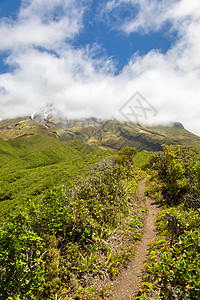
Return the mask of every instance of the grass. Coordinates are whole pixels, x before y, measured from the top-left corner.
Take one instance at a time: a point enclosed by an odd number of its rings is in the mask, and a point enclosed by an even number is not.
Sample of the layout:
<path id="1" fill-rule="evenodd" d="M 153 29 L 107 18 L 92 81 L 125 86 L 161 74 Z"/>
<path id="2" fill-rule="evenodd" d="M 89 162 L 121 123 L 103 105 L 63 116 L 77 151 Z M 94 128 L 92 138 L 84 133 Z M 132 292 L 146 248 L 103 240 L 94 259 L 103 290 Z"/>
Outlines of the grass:
<path id="1" fill-rule="evenodd" d="M 152 152 L 148 151 L 144 151 L 146 152 L 137 152 L 137 153 L 134 157 L 134 161 L 137 166 L 138 167 L 144 169 L 147 164 L 151 155 L 152 155 Z"/>

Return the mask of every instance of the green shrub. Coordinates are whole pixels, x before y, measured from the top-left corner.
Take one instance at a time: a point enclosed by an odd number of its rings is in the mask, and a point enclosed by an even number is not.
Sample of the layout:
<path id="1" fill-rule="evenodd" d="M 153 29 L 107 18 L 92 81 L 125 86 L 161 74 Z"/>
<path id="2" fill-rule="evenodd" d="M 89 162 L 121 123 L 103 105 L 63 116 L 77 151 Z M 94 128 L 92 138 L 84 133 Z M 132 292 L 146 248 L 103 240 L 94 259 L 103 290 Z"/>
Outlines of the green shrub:
<path id="1" fill-rule="evenodd" d="M 147 267 L 147 274 L 154 282 L 154 288 L 159 290 L 159 294 L 162 299 L 199 299 L 200 295 L 200 278 L 199 274 L 200 268 L 200 241 L 199 236 L 200 230 L 196 231 L 187 231 L 184 235 L 180 236 L 177 242 L 170 248 L 162 252 L 161 256 L 152 263 Z"/>
<path id="2" fill-rule="evenodd" d="M 44 279 L 44 269 L 42 264 L 46 251 L 44 241 L 37 233 L 32 230 L 29 215 L 21 213 L 16 216 L 12 217 L 8 225 L 3 227 L 0 232 L 0 282 L 0 293 L 1 299 L 7 299 L 9 296 L 14 297 L 18 296 L 21 297 L 25 296 L 32 298 L 33 294 L 37 297 L 37 292 Z"/>
<path id="3" fill-rule="evenodd" d="M 134 148 L 132 148 L 128 146 L 127 145 L 124 149 L 120 150 L 115 160 L 116 163 L 119 164 L 126 165 L 130 163 L 132 163 L 134 155 L 135 156 L 137 152 L 138 151 Z"/>
<path id="4" fill-rule="evenodd" d="M 150 162 L 150 166 L 158 171 L 158 175 L 162 183 L 162 193 L 163 197 L 168 205 L 176 205 L 182 202 L 186 203 L 188 207 L 199 207 L 199 187 L 200 183 L 199 154 L 195 149 L 189 147 L 177 146 L 163 146 L 163 152 L 155 155 L 151 158 Z"/>
<path id="5" fill-rule="evenodd" d="M 30 200 L 25 212 L 16 214 L 6 223 L 0 232 L 0 269 L 1 273 L 0 294 L 3 299 L 10 297 L 20 297 L 20 299 L 54 299 L 63 295 L 76 297 L 83 300 L 85 296 L 90 297 L 106 294 L 107 289 L 103 290 L 84 290 L 88 283 L 84 278 L 93 274 L 109 274 L 111 278 L 118 274 L 118 266 L 133 253 L 133 249 L 127 248 L 123 251 L 114 253 L 105 240 L 128 215 L 133 205 L 128 199 L 127 194 L 135 191 L 137 185 L 133 168 L 117 164 L 112 160 L 100 162 L 88 175 L 80 178 L 75 183 L 67 184 L 62 188 L 55 188 L 45 191 L 36 201 Z M 134 217 L 128 225 L 133 231 L 132 239 L 141 239 L 141 233 L 132 229 L 136 226 L 141 227 L 139 218 Z M 104 259 L 100 258 L 102 254 Z"/>
<path id="6" fill-rule="evenodd" d="M 157 226 L 159 234 L 155 242 L 150 245 L 149 257 L 146 264 L 143 286 L 140 289 L 140 295 L 135 299 L 148 299 L 152 296 L 157 295 L 162 299 L 175 299 L 179 300 L 186 299 L 191 300 L 196 300 L 200 299 L 200 227 L 199 198 L 200 174 L 199 153 L 195 150 L 187 147 L 175 146 L 165 146 L 163 153 L 156 154 L 151 158 L 150 163 L 151 167 L 158 172 L 159 185 L 162 192 L 162 201 L 172 207 L 164 210 L 157 218 Z M 149 175 L 150 185 L 146 192 L 155 198 L 158 193 L 154 185 L 151 181 L 156 179 Z"/>

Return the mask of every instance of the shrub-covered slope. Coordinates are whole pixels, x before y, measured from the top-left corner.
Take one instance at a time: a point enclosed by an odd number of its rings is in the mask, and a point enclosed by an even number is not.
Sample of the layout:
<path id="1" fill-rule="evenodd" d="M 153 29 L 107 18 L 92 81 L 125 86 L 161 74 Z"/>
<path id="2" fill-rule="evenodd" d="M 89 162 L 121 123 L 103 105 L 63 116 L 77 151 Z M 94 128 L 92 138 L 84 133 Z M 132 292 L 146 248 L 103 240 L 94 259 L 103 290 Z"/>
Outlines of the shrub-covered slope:
<path id="1" fill-rule="evenodd" d="M 151 160 L 152 173 L 155 172 L 149 179 L 149 186 L 146 192 L 162 204 L 166 206 L 158 218 L 157 225 L 159 234 L 157 240 L 151 245 L 150 249 L 149 258 L 146 265 L 146 272 L 143 285 L 140 289 L 141 294 L 137 299 L 148 299 L 157 294 L 156 298 L 165 299 L 181 299 L 196 300 L 200 299 L 200 155 L 195 149 L 179 146 L 170 146 L 164 148 L 164 152 L 153 156 Z"/>
<path id="2" fill-rule="evenodd" d="M 73 178 L 90 170 L 93 165 L 100 160 L 114 153 L 113 151 L 105 150 L 75 141 L 61 141 L 45 134 L 37 134 L 39 135 L 34 135 L 12 139 L 7 141 L 0 141 L 0 219 L 3 215 L 7 215 L 8 211 L 19 204 L 23 204 L 26 200 L 36 196 L 46 189 L 55 185 L 59 185 L 67 183 Z"/>
<path id="3" fill-rule="evenodd" d="M 85 176 L 79 179 L 71 185 L 67 185 L 63 188 L 54 188 L 45 192 L 39 197 L 39 201 L 31 201 L 23 212 L 16 212 L 3 225 L 0 230 L 0 298 L 5 300 L 12 299 L 33 299 L 37 300 L 56 299 L 83 299 L 104 299 L 108 293 L 108 287 L 105 282 L 118 274 L 119 269 L 134 252 L 134 244 L 141 236 L 142 225 L 143 203 L 137 199 L 137 181 L 143 175 L 131 161 L 135 153 L 135 149 L 125 148 L 115 159 L 105 160 L 99 164 Z"/>

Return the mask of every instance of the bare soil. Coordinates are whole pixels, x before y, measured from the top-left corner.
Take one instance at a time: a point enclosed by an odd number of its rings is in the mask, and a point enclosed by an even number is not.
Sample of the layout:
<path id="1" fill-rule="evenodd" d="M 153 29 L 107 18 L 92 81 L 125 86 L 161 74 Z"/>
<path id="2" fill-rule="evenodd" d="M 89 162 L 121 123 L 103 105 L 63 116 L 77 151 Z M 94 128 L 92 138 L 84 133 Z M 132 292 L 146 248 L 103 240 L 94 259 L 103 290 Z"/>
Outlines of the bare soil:
<path id="1" fill-rule="evenodd" d="M 144 266 L 143 261 L 147 258 L 148 250 L 148 245 L 153 242 L 156 236 L 156 229 L 155 224 L 157 215 L 161 210 L 154 202 L 151 198 L 145 197 L 146 201 L 146 205 L 148 209 L 144 221 L 143 236 L 142 240 L 138 242 L 136 251 L 135 255 L 129 264 L 127 268 L 123 270 L 117 278 L 117 279 L 113 281 L 113 288 L 112 295 L 107 299 L 112 300 L 129 300 L 133 299 L 137 296 L 139 287 L 142 280 L 143 270 L 142 270 Z M 145 179 L 139 183 L 139 196 L 141 199 L 144 197 L 145 189 Z"/>

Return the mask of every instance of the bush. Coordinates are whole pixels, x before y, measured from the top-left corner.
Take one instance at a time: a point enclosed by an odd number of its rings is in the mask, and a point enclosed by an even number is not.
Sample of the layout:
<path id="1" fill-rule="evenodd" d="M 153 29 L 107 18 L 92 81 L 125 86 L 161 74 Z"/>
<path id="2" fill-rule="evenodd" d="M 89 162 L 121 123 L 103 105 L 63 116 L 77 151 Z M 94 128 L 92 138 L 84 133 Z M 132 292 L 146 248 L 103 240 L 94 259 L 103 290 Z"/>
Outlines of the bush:
<path id="1" fill-rule="evenodd" d="M 136 155 L 137 151 L 135 148 L 132 148 L 128 146 L 125 147 L 125 148 L 120 151 L 119 152 L 115 160 L 115 161 L 117 164 L 121 164 L 125 166 L 126 165 L 133 162 L 133 157 Z"/>
<path id="2" fill-rule="evenodd" d="M 199 153 L 194 149 L 189 147 L 177 146 L 163 146 L 163 152 L 155 155 L 151 158 L 150 162 L 150 166 L 158 171 L 158 176 L 162 183 L 162 193 L 163 197 L 168 205 L 176 205 L 182 202 L 186 203 L 188 207 L 199 207 L 199 188 L 200 184 L 199 159 Z"/>
<path id="3" fill-rule="evenodd" d="M 25 213 L 19 213 L 12 217 L 0 232 L 0 295 L 3 300 L 12 297 L 26 299 L 53 299 L 62 293 L 82 299 L 82 285 L 86 286 L 84 275 L 88 273 L 93 274 L 109 274 L 114 277 L 117 273 L 117 267 L 125 257 L 130 256 L 129 252 L 119 255 L 115 255 L 104 240 L 122 221 L 127 215 L 132 204 L 128 202 L 127 191 L 131 192 L 136 185 L 133 177 L 134 169 L 111 161 L 102 162 L 97 166 L 86 176 L 81 178 L 75 183 L 62 188 L 54 188 L 44 192 L 37 202 L 31 201 Z M 103 254 L 104 262 L 98 256 L 99 251 Z"/>
<path id="4" fill-rule="evenodd" d="M 32 230 L 29 215 L 21 213 L 16 216 L 12 217 L 8 225 L 3 227 L 0 232 L 0 279 L 0 293 L 1 299 L 5 299 L 9 296 L 13 297 L 18 296 L 22 297 L 25 295 L 31 298 L 37 295 L 37 291 L 42 283 L 44 278 L 43 260 L 46 253 L 45 245 L 43 240 L 37 233 Z"/>
<path id="5" fill-rule="evenodd" d="M 159 233 L 157 239 L 150 247 L 149 257 L 146 264 L 146 273 L 143 285 L 140 289 L 141 295 L 136 299 L 147 299 L 156 293 L 162 299 L 175 299 L 179 300 L 186 299 L 191 299 L 196 300 L 200 299 L 200 278 L 199 274 L 200 270 L 200 226 L 199 203 L 200 170 L 199 153 L 195 150 L 187 147 L 175 146 L 165 146 L 163 153 L 156 154 L 150 159 L 150 164 L 153 169 L 157 170 L 164 203 L 172 206 L 161 213 L 157 219 L 157 226 Z M 151 189 L 147 190 L 152 193 L 155 199 L 156 189 Z M 153 177 L 149 177 L 150 182 Z"/>

